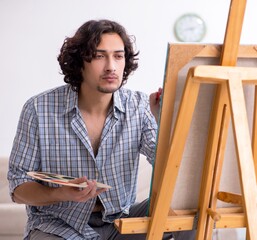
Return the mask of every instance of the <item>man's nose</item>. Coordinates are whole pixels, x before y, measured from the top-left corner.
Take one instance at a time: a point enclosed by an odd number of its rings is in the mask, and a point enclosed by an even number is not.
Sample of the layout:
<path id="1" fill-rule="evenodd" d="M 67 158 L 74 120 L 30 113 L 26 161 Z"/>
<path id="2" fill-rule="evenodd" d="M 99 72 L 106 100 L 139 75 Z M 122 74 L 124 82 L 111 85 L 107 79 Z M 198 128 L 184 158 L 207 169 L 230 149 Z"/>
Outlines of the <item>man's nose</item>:
<path id="1" fill-rule="evenodd" d="M 106 63 L 105 67 L 105 71 L 111 72 L 115 72 L 116 71 L 116 67 L 115 60 L 111 58 L 109 58 Z"/>

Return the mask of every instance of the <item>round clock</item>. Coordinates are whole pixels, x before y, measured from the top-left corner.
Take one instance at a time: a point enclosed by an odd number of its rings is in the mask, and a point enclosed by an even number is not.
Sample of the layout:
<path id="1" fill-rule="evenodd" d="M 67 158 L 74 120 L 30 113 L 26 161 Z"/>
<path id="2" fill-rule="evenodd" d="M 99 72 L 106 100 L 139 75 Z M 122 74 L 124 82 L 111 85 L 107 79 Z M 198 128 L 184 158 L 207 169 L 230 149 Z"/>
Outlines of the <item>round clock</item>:
<path id="1" fill-rule="evenodd" d="M 183 15 L 176 20 L 174 27 L 175 35 L 178 40 L 182 42 L 198 42 L 202 40 L 205 35 L 206 31 L 206 26 L 204 21 L 201 17 L 196 14 L 192 14 L 190 13 Z"/>

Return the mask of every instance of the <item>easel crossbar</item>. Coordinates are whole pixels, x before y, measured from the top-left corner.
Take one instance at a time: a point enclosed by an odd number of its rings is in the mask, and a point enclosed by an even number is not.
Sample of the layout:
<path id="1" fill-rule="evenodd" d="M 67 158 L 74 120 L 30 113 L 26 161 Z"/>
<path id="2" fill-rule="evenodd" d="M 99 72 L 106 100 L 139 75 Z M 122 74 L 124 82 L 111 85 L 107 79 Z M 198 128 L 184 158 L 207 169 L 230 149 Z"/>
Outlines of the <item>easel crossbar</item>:
<path id="1" fill-rule="evenodd" d="M 211 83 L 218 84 L 226 81 L 236 75 L 241 79 L 244 84 L 257 84 L 257 68 L 243 67 L 233 67 L 206 65 L 200 65 L 193 68 L 192 69 L 192 78 L 193 76 L 195 82 L 199 81 L 202 83 Z"/>

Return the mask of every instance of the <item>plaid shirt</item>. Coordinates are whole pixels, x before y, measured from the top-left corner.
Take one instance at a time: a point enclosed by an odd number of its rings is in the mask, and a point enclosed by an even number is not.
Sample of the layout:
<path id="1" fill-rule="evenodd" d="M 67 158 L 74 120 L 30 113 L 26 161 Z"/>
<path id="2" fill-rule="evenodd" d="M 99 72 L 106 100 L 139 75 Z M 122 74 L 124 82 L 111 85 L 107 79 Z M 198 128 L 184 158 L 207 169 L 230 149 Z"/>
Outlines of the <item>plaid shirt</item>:
<path id="1" fill-rule="evenodd" d="M 124 214 L 128 214 L 130 206 L 135 202 L 139 159 L 140 153 L 146 156 L 151 165 L 154 159 L 157 125 L 153 116 L 150 111 L 147 95 L 139 92 L 135 92 L 122 88 L 114 93 L 114 103 L 107 116 L 103 130 L 97 156 L 94 155 L 83 119 L 78 108 L 78 94 L 66 85 L 48 91 L 29 99 L 24 106 L 20 118 L 10 158 L 8 177 L 10 184 L 10 193 L 12 194 L 15 188 L 26 181 L 37 181 L 26 175 L 26 171 L 43 171 L 78 177 L 84 176 L 112 186 L 112 189 L 100 194 L 99 198 L 104 206 L 103 221 L 110 222 Z M 46 206 L 27 206 L 28 221 L 25 234 L 25 240 L 30 230 L 36 228 L 46 232 L 58 235 L 66 239 L 99 239 L 98 234 L 87 224 L 96 200 L 92 199 L 84 203 L 72 202 L 63 202 Z M 45 182 L 40 183 L 52 187 L 60 187 L 57 185 Z"/>

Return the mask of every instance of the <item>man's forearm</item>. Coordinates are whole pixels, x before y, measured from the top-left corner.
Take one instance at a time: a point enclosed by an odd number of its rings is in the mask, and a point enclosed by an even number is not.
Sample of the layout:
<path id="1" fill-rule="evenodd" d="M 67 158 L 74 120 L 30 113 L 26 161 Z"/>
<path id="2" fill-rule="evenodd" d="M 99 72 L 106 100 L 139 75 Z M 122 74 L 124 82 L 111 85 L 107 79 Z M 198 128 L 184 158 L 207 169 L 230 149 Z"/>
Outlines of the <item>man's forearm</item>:
<path id="1" fill-rule="evenodd" d="M 17 203 L 18 203 L 35 206 L 44 206 L 53 204 L 59 202 L 57 193 L 58 189 L 45 186 L 41 184 L 34 182 L 26 182 L 16 188 L 13 195 L 13 200 Z"/>

